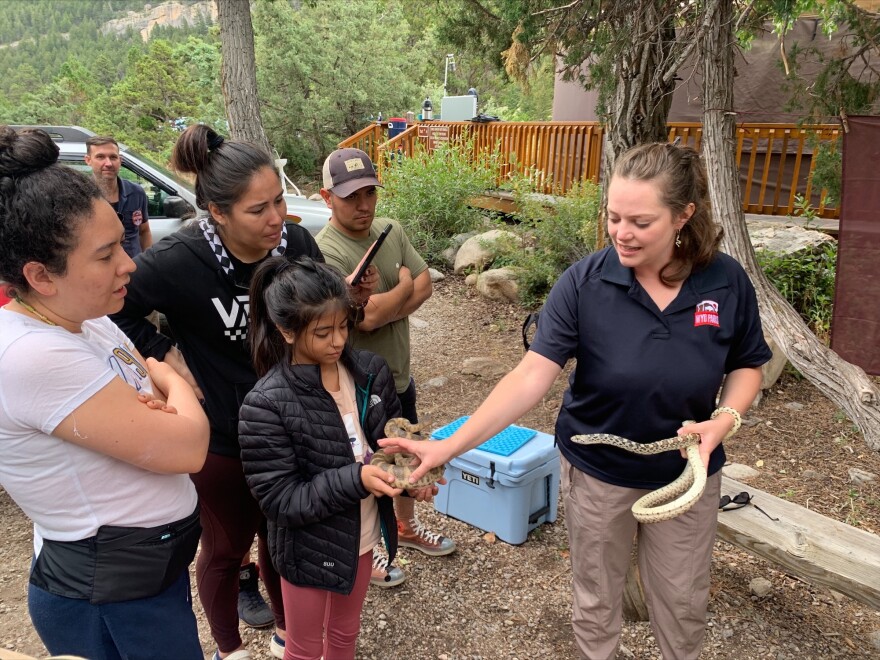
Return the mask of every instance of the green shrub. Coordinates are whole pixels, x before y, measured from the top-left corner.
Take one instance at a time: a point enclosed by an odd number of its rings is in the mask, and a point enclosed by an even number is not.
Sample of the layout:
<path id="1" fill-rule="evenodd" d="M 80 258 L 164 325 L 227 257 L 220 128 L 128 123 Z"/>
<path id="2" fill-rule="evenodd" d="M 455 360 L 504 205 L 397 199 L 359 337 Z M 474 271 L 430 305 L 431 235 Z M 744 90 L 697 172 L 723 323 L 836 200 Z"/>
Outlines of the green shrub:
<path id="1" fill-rule="evenodd" d="M 419 147 L 413 156 L 390 163 L 383 173 L 384 190 L 381 195 L 377 214 L 397 219 L 404 226 L 413 245 L 429 263 L 442 262 L 442 253 L 450 244 L 450 240 L 454 235 L 470 231 L 479 226 L 481 219 L 480 211 L 466 205 L 469 199 L 493 187 L 498 169 L 496 155 L 474 155 L 473 141 L 453 144 L 442 143 L 431 152 Z"/>
<path id="2" fill-rule="evenodd" d="M 500 264 L 497 259 L 494 266 L 509 265 L 520 269 L 518 280 L 521 301 L 528 306 L 537 306 L 541 304 L 552 286 L 567 267 L 595 250 L 597 225 L 601 207 L 601 189 L 591 182 L 577 183 L 565 196 L 553 197 L 533 194 L 531 186 L 522 178 L 514 186 L 515 199 L 519 210 L 516 215 L 519 224 L 506 228 L 521 235 L 522 246 L 509 246 Z"/>
<path id="3" fill-rule="evenodd" d="M 782 295 L 801 316 L 817 337 L 828 344 L 833 306 L 837 249 L 837 242 L 829 242 L 806 255 L 802 252 L 786 255 L 763 251 L 757 253 L 758 262 L 767 277 Z"/>

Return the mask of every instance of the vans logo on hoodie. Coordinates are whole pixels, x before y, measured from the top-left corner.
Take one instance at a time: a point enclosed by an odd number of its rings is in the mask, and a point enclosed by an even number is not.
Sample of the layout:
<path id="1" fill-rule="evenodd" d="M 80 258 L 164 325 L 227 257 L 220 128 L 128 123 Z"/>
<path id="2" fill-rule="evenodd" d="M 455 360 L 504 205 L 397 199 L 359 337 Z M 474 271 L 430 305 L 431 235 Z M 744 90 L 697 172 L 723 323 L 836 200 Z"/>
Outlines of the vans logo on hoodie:
<path id="1" fill-rule="evenodd" d="M 211 300 L 221 319 L 226 329 L 224 334 L 233 341 L 238 340 L 244 340 L 247 335 L 247 331 L 249 308 L 249 295 L 239 295 L 232 300 L 230 308 L 227 310 L 219 298 L 212 298 Z"/>

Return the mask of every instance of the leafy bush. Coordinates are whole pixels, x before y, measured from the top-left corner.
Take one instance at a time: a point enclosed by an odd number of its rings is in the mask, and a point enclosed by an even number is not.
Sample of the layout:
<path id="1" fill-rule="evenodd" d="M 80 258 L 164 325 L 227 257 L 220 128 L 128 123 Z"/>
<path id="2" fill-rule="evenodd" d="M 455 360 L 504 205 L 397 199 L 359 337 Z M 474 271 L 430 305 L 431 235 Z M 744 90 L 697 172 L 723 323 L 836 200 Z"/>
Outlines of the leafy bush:
<path id="1" fill-rule="evenodd" d="M 515 199 L 519 210 L 516 215 L 519 224 L 509 228 L 522 236 L 522 247 L 509 246 L 503 259 L 503 265 L 496 260 L 495 266 L 509 265 L 520 269 L 518 280 L 521 301 L 528 306 L 536 306 L 541 304 L 552 286 L 565 269 L 595 249 L 597 224 L 601 208 L 601 189 L 591 182 L 582 182 L 574 185 L 565 196 L 552 198 L 545 195 L 534 194 L 530 185 L 523 179 L 514 184 Z"/>
<path id="2" fill-rule="evenodd" d="M 769 280 L 801 316 L 818 338 L 828 343 L 833 305 L 837 251 L 837 242 L 830 242 L 808 254 L 802 252 L 786 255 L 763 251 L 757 253 L 758 262 Z"/>
<path id="3" fill-rule="evenodd" d="M 453 144 L 442 143 L 432 151 L 420 148 L 410 157 L 393 162 L 383 171 L 383 189 L 377 214 L 394 218 L 402 223 L 413 245 L 428 262 L 439 263 L 442 259 L 442 253 L 450 244 L 450 240 L 454 235 L 470 231 L 479 226 L 482 217 L 479 211 L 467 205 L 469 199 L 493 187 L 498 170 L 498 155 L 475 155 L 473 141 Z"/>

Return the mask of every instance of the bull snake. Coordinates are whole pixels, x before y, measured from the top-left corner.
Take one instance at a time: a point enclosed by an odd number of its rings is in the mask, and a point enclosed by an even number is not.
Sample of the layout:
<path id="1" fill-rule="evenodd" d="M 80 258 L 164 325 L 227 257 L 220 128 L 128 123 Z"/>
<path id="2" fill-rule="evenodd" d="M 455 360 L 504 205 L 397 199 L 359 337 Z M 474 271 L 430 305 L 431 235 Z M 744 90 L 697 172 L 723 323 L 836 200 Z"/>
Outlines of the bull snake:
<path id="1" fill-rule="evenodd" d="M 395 477 L 395 481 L 390 485 L 394 488 L 407 489 L 421 488 L 432 485 L 444 476 L 444 466 L 434 467 L 414 483 L 408 480 L 416 466 L 412 463 L 417 459 L 414 455 L 404 452 L 397 452 L 392 455 L 387 454 L 381 450 L 372 455 L 370 463 L 391 474 Z M 392 418 L 386 424 L 384 430 L 386 437 L 425 441 L 420 435 L 421 425 L 410 423 L 406 418 Z"/>
<path id="2" fill-rule="evenodd" d="M 639 443 L 611 434 L 572 435 L 571 441 L 581 445 L 598 444 L 605 444 L 617 447 L 638 455 L 650 455 L 678 449 L 685 449 L 687 454 L 687 462 L 681 475 L 670 484 L 648 493 L 637 500 L 632 506 L 632 514 L 640 523 L 651 523 L 669 520 L 685 512 L 702 496 L 707 480 L 707 473 L 699 453 L 700 434 L 690 434 L 668 438 L 650 443 Z M 685 425 L 694 423 L 686 420 Z"/>

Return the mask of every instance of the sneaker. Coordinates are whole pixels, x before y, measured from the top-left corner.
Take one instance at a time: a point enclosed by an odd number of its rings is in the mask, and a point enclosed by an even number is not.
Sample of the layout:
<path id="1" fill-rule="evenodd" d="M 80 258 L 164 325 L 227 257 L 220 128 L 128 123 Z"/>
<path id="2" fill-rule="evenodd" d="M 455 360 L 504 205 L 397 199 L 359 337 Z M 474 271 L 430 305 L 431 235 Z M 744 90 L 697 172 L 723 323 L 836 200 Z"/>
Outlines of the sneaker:
<path id="1" fill-rule="evenodd" d="M 430 531 L 421 524 L 417 519 L 412 519 L 408 524 L 398 520 L 398 545 L 411 548 L 431 556 L 442 556 L 450 554 L 456 550 L 456 543 L 451 539 Z"/>
<path id="2" fill-rule="evenodd" d="M 251 660 L 252 656 L 247 649 L 241 649 L 228 655 L 223 660 Z M 219 650 L 217 650 L 213 656 L 212 660 L 221 660 Z"/>
<path id="3" fill-rule="evenodd" d="M 272 656 L 281 660 L 283 659 L 285 650 L 285 640 L 280 637 L 275 633 L 270 641 L 269 651 Z"/>
<path id="4" fill-rule="evenodd" d="M 396 586 L 403 583 L 406 579 L 406 575 L 400 568 L 393 566 L 389 566 L 388 558 L 375 549 L 373 551 L 373 560 L 371 578 L 371 584 L 375 585 L 382 588 L 388 588 Z"/>
<path id="5" fill-rule="evenodd" d="M 270 608 L 260 593 L 256 567 L 254 562 L 240 568 L 239 579 L 238 614 L 240 619 L 248 626 L 254 628 L 264 628 L 274 624 L 274 616 Z"/>

